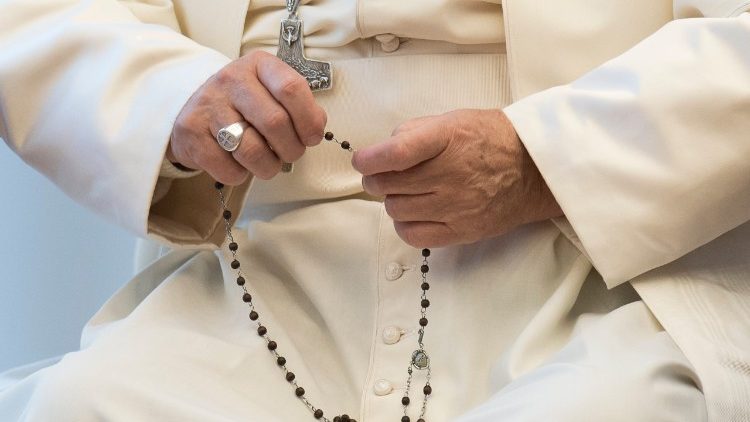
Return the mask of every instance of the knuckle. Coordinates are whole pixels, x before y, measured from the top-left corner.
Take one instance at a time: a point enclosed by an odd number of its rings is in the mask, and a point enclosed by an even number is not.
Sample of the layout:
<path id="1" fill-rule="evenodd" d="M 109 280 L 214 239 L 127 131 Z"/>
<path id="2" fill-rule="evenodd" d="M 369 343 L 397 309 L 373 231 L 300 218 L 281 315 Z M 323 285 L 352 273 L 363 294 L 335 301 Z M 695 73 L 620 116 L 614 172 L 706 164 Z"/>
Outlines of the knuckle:
<path id="1" fill-rule="evenodd" d="M 390 148 L 389 153 L 389 161 L 396 164 L 398 170 L 403 170 L 405 167 L 405 162 L 408 156 L 408 150 L 406 146 L 402 143 L 396 143 Z"/>
<path id="2" fill-rule="evenodd" d="M 261 162 L 265 154 L 265 148 L 260 143 L 254 142 L 249 142 L 241 148 L 239 148 L 233 152 L 233 154 L 237 161 L 238 161 L 247 167 L 255 166 L 254 165 Z"/>
<path id="3" fill-rule="evenodd" d="M 214 77 L 215 82 L 220 85 L 225 86 L 231 84 L 235 79 L 235 75 L 233 71 L 231 66 L 226 66 L 217 72 Z"/>
<path id="4" fill-rule="evenodd" d="M 395 220 L 400 220 L 400 217 L 402 217 L 402 208 L 399 201 L 395 200 L 391 195 L 385 197 L 384 206 L 387 214 Z"/>
<path id="5" fill-rule="evenodd" d="M 293 162 L 298 160 L 305 152 L 305 148 L 300 145 L 296 140 L 291 143 L 287 144 L 283 149 L 280 148 L 276 150 L 280 158 L 286 162 Z"/>
<path id="6" fill-rule="evenodd" d="M 285 98 L 295 98 L 302 89 L 306 89 L 308 86 L 306 81 L 302 77 L 295 73 L 295 75 L 290 76 L 286 77 L 280 82 L 279 86 L 278 91 L 281 96 Z"/>
<path id="7" fill-rule="evenodd" d="M 267 115 L 264 122 L 267 127 L 272 130 L 279 130 L 289 125 L 290 123 L 290 119 L 286 112 L 279 110 L 274 110 Z"/>

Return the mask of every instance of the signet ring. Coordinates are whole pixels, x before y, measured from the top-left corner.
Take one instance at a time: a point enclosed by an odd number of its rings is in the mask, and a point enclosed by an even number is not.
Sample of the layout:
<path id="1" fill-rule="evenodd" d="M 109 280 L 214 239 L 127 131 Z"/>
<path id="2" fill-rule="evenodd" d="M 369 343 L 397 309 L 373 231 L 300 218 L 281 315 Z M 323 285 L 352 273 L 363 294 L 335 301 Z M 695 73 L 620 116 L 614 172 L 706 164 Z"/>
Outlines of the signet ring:
<path id="1" fill-rule="evenodd" d="M 226 151 L 231 152 L 237 149 L 241 141 L 244 131 L 251 125 L 245 121 L 240 121 L 222 128 L 217 132 L 216 139 L 219 145 Z"/>

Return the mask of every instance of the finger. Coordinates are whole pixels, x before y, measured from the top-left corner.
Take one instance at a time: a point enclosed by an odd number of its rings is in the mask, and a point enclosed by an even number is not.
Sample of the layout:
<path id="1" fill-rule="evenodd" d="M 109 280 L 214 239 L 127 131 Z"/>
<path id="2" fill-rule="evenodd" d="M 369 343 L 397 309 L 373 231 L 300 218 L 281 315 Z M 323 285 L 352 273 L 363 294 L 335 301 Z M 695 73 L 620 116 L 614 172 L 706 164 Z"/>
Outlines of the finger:
<path id="1" fill-rule="evenodd" d="M 269 146 L 276 154 L 280 158 L 286 162 L 293 162 L 300 158 L 305 151 L 305 147 L 301 142 L 298 137 L 288 113 L 259 82 L 251 80 L 241 88 L 233 90 L 231 94 L 233 104 L 242 115 L 267 141 Z"/>
<path id="2" fill-rule="evenodd" d="M 434 157 L 441 153 L 447 146 L 448 138 L 442 129 L 442 125 L 436 124 L 426 124 L 410 131 L 399 134 L 382 143 L 358 150 L 353 154 L 352 164 L 355 169 L 364 175 L 369 175 L 391 171 L 402 171 Z"/>
<path id="3" fill-rule="evenodd" d="M 401 239 L 406 243 L 414 247 L 421 248 L 428 248 L 445 246 L 461 242 L 459 236 L 448 226 L 444 223 L 436 222 L 404 222 L 394 221 L 394 228 Z"/>
<path id="4" fill-rule="evenodd" d="M 433 192 L 437 190 L 438 184 L 445 175 L 441 173 L 437 166 L 433 165 L 434 161 L 427 161 L 403 171 L 395 171 L 375 174 L 367 176 L 363 176 L 362 181 L 363 187 L 366 192 L 375 196 L 381 196 L 395 194 L 423 194 Z"/>
<path id="5" fill-rule="evenodd" d="M 270 93 L 286 110 L 291 118 L 295 130 L 303 144 L 307 146 L 314 146 L 321 142 L 327 120 L 327 116 L 325 112 L 316 102 L 306 79 L 288 65 L 276 57 L 269 54 L 259 58 L 256 65 L 257 77 Z"/>
<path id="6" fill-rule="evenodd" d="M 248 127 L 243 133 L 242 139 L 240 144 L 236 150 L 231 153 L 234 159 L 261 179 L 268 180 L 277 174 L 281 169 L 282 163 L 278 156 L 271 150 L 266 141 L 253 127 Z"/>
<path id="7" fill-rule="evenodd" d="M 205 133 L 197 137 L 193 140 L 190 154 L 191 161 L 195 163 L 196 167 L 204 170 L 216 180 L 227 185 L 234 186 L 238 185 L 244 182 L 249 175 L 249 171 L 234 159 L 229 153 L 219 146 L 212 134 L 211 134 L 207 128 Z"/>
<path id="8" fill-rule="evenodd" d="M 436 193 L 430 193 L 418 195 L 388 195 L 385 197 L 384 204 L 387 214 L 395 221 L 408 222 L 417 222 L 421 221 L 434 222 L 448 222 L 448 210 L 451 205 L 450 198 L 446 198 Z"/>

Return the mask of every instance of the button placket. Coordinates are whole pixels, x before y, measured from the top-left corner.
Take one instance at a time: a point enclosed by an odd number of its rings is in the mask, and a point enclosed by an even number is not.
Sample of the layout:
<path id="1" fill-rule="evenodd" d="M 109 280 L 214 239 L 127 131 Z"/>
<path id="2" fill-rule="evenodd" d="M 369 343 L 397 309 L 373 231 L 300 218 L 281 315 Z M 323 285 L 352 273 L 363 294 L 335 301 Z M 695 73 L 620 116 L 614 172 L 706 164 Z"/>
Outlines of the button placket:
<path id="1" fill-rule="evenodd" d="M 409 342 L 403 341 L 414 328 L 418 316 L 419 282 L 414 278 L 414 272 L 407 270 L 416 268 L 417 261 L 420 257 L 419 251 L 404 243 L 398 236 L 393 226 L 393 222 L 385 213 L 384 208 L 380 229 L 379 262 L 381 267 L 378 278 L 378 290 L 379 296 L 376 329 L 377 337 L 373 345 L 373 357 L 368 388 L 365 420 L 394 420 L 402 416 L 403 408 L 397 402 L 393 402 L 393 394 L 400 394 L 407 376 L 405 367 L 415 346 L 413 340 Z"/>

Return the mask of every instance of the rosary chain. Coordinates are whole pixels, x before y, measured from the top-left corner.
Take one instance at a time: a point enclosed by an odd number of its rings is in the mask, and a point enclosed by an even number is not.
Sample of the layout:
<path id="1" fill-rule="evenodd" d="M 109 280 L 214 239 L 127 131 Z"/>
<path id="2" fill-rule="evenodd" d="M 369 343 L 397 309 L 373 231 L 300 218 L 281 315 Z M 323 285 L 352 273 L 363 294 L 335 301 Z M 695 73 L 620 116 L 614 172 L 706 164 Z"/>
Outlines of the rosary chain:
<path id="1" fill-rule="evenodd" d="M 249 318 L 257 323 L 257 333 L 267 342 L 267 347 L 275 359 L 278 366 L 284 371 L 286 380 L 293 386 L 296 395 L 311 412 L 314 418 L 326 422 L 357 422 L 345 414 L 328 419 L 322 410 L 314 406 L 306 397 L 304 388 L 298 384 L 294 373 L 288 369 L 285 358 L 278 351 L 278 345 L 268 334 L 268 330 L 261 322 L 255 307 L 251 293 L 247 290 L 246 281 L 242 272 L 240 263 L 237 257 L 238 245 L 233 237 L 231 222 L 232 215 L 227 206 L 223 191 L 224 185 L 217 181 L 215 185 L 223 211 L 223 216 L 228 247 L 232 257 L 230 267 L 236 271 L 236 281 L 243 291 L 242 300 L 249 305 Z M 421 370 L 426 368 L 426 383 L 423 389 L 424 397 L 417 422 L 425 422 L 424 417 L 426 411 L 427 399 L 432 392 L 430 384 L 431 372 L 429 358 L 424 349 L 423 339 L 427 323 L 426 312 L 429 302 L 427 298 L 427 291 L 430 287 L 426 276 L 429 269 L 428 258 L 430 254 L 430 249 L 422 249 L 423 262 L 420 268 L 422 280 L 421 286 L 420 311 L 418 349 L 414 351 L 407 371 L 408 375 L 405 392 L 402 401 L 405 413 L 400 422 L 411 422 L 408 415 L 409 395 L 412 380 L 413 368 Z M 348 141 L 338 141 L 331 132 L 326 132 L 323 139 L 339 144 L 341 148 L 350 152 L 355 152 Z"/>

